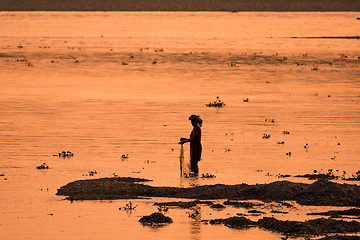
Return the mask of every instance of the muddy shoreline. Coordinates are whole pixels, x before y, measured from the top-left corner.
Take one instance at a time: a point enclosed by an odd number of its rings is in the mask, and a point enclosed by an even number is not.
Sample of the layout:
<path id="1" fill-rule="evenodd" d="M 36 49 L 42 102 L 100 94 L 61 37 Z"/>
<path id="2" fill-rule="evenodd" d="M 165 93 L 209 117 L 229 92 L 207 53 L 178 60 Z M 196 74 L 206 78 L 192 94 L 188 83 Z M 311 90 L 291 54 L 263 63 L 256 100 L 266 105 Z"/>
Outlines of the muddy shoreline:
<path id="1" fill-rule="evenodd" d="M 360 2 L 355 0 L 273 0 L 269 1 L 263 0 L 229 0 L 225 1 L 203 0 L 171 0 L 173 1 L 163 0 L 150 1 L 142 0 L 113 0 L 91 1 L 80 0 L 76 1 L 64 0 L 60 1 L 50 0 L 20 0 L 16 1 L 8 0 L 4 0 L 0 2 L 0 11 L 227 11 L 231 12 L 252 11 L 355 11 L 360 9 Z"/>
<path id="2" fill-rule="evenodd" d="M 302 222 L 300 221 L 286 221 L 278 220 L 273 217 L 263 217 L 257 221 L 253 221 L 247 218 L 235 216 L 224 219 L 201 220 L 202 224 L 219 225 L 223 225 L 230 228 L 239 229 L 245 229 L 255 227 L 257 227 L 271 231 L 281 233 L 287 236 L 281 239 L 287 239 L 288 236 L 295 237 L 305 237 L 305 239 L 312 239 L 309 237 L 331 234 L 336 234 L 329 238 L 326 237 L 322 239 L 360 239 L 360 236 L 350 236 L 345 234 L 352 234 L 360 232 L 360 223 L 357 221 L 348 221 L 320 218 Z M 143 216 L 139 221 L 141 224 L 157 228 L 173 223 L 172 219 L 160 213 L 156 212 L 147 216 Z M 339 235 L 339 233 L 343 234 L 345 235 Z"/>
<path id="3" fill-rule="evenodd" d="M 244 217 L 231 217 L 224 219 L 215 219 L 205 222 L 212 225 L 217 225 L 222 224 L 230 228 L 235 228 L 237 229 L 253 227 L 258 227 L 275 232 L 278 232 L 288 236 L 296 237 L 303 236 L 318 236 L 326 234 L 342 233 L 342 234 L 356 233 L 360 232 L 360 223 L 356 221 L 349 221 L 328 219 L 322 218 L 310 220 L 302 222 L 298 221 L 284 221 L 278 220 L 272 217 L 264 217 L 256 222 L 248 219 Z M 339 238 L 333 238 L 336 239 L 344 239 L 344 235 L 340 235 Z M 358 235 L 353 239 L 360 239 Z"/>
<path id="4" fill-rule="evenodd" d="M 171 187 L 156 187 L 147 185 L 148 179 L 124 177 L 113 177 L 111 178 L 104 178 L 74 181 L 58 189 L 57 195 L 66 196 L 65 200 L 103 200 L 149 198 L 154 197 L 193 199 L 198 200 L 159 202 L 155 202 L 153 206 L 158 206 L 159 211 L 170 208 L 188 209 L 195 214 L 188 216 L 203 224 L 220 225 L 237 229 L 256 227 L 294 237 L 304 237 L 320 236 L 330 234 L 342 234 L 331 237 L 327 236 L 322 239 L 360 239 L 360 236 L 347 236 L 343 234 L 355 234 L 360 232 L 360 222 L 356 220 L 360 215 L 360 211 L 356 207 L 360 207 L 360 185 L 340 184 L 321 179 L 311 184 L 297 183 L 286 181 L 281 181 L 265 184 L 248 185 L 244 184 L 231 185 L 217 184 L 185 188 Z M 352 209 L 308 214 L 312 215 L 329 216 L 329 218 L 322 217 L 305 221 L 285 221 L 265 216 L 256 221 L 250 220 L 247 216 L 261 215 L 266 213 L 253 209 L 262 206 L 267 202 L 276 202 L 286 209 L 294 207 L 289 203 L 285 202 L 290 200 L 302 205 L 331 206 L 352 206 Z M 247 209 L 248 214 L 239 214 L 230 218 L 201 220 L 196 213 L 200 205 L 206 205 L 219 212 L 228 206 Z M 144 216 L 138 221 L 142 224 L 152 227 L 161 227 L 173 223 L 172 219 L 160 213 L 156 212 L 148 216 Z M 221 204 L 216 204 L 212 201 L 220 199 L 227 199 Z M 260 200 L 265 203 L 246 202 L 246 200 Z M 271 213 L 287 214 L 289 212 L 275 212 Z"/>
<path id="5" fill-rule="evenodd" d="M 136 178 L 112 177 L 114 178 L 105 178 L 75 181 L 63 186 L 57 191 L 56 195 L 67 196 L 65 199 L 70 200 L 105 200 L 146 198 L 155 197 L 178 198 L 204 200 L 219 199 L 242 200 L 260 200 L 265 202 L 276 201 L 295 201 L 301 205 L 328 206 L 347 206 L 360 207 L 360 186 L 348 184 L 340 184 L 325 180 L 319 180 L 311 184 L 298 183 L 287 181 L 279 181 L 267 184 L 247 185 L 249 184 L 226 185 L 222 184 L 198 186 L 186 188 L 170 187 L 155 187 L 144 184 L 151 180 Z"/>

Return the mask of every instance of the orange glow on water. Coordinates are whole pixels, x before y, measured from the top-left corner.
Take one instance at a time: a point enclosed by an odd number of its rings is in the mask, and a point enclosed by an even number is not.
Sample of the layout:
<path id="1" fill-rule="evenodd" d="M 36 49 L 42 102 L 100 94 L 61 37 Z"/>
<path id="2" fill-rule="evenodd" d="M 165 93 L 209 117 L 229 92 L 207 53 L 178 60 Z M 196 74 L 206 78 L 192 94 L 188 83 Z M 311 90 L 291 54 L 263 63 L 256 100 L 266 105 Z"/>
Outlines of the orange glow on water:
<path id="1" fill-rule="evenodd" d="M 174 223 L 161 229 L 145 228 L 137 222 L 140 217 L 157 211 L 154 202 L 169 199 L 154 199 L 132 200 L 138 207 L 130 214 L 120 210 L 129 200 L 70 202 L 55 194 L 57 189 L 71 181 L 116 175 L 153 179 L 152 185 L 184 187 L 209 184 L 252 184 L 278 181 L 278 174 L 297 175 L 332 169 L 340 176 L 345 170 L 349 175 L 360 170 L 359 155 L 360 118 L 359 41 L 354 39 L 310 39 L 289 37 L 356 36 L 359 28 L 356 13 L 181 13 L 143 12 L 139 13 L 15 12 L 1 12 L 0 17 L 2 25 L 0 49 L 0 82 L 0 153 L 2 157 L 0 164 L 0 239 L 106 239 L 118 237 L 141 239 L 219 239 L 279 239 L 280 235 L 255 228 L 247 230 L 236 230 L 221 226 L 204 225 L 189 218 L 184 209 L 170 209 L 168 215 L 174 219 Z M 203 156 L 199 163 L 200 173 L 210 173 L 217 176 L 213 179 L 185 179 L 179 177 L 179 138 L 190 134 L 191 126 L 187 119 L 191 114 L 199 114 L 204 121 L 202 129 Z M 226 218 L 246 211 L 230 207 L 220 212 L 202 206 L 201 219 Z M 309 219 L 305 214 L 319 208 L 300 206 L 288 215 L 276 215 L 278 219 Z M 217 97 L 226 103 L 225 107 L 217 109 L 205 106 Z M 64 150 L 74 152 L 74 157 L 62 158 L 53 155 Z M 51 169 L 36 170 L 41 163 L 46 163 Z M 285 180 L 311 182 L 305 179 L 290 177 Z M 184 145 L 184 157 L 189 155 L 188 145 Z M 263 134 L 272 134 L 269 139 L 262 138 Z M 89 171 L 97 171 L 94 176 L 89 176 Z"/>

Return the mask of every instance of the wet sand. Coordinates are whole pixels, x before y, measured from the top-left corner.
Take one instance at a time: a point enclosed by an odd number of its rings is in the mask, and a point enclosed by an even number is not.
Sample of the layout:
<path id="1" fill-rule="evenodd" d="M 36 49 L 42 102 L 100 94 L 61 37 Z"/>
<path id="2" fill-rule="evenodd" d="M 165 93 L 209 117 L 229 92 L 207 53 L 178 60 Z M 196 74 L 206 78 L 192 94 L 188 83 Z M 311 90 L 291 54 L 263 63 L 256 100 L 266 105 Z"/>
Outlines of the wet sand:
<path id="1" fill-rule="evenodd" d="M 0 2 L 0 11 L 230 11 L 234 12 L 239 11 L 355 11 L 360 9 L 360 2 L 353 0 L 300 0 L 302 1 L 276 0 L 269 1 L 261 0 L 246 0 L 238 1 L 234 0 L 226 1 L 200 0 L 196 1 L 188 0 L 176 0 L 172 1 L 162 0 L 153 1 L 139 0 L 134 1 L 128 0 L 114 1 L 116 0 L 94 1 L 89 2 L 84 0 L 77 1 L 63 0 L 65 1 L 48 0 L 25 0 L 18 1 L 4 0 Z"/>

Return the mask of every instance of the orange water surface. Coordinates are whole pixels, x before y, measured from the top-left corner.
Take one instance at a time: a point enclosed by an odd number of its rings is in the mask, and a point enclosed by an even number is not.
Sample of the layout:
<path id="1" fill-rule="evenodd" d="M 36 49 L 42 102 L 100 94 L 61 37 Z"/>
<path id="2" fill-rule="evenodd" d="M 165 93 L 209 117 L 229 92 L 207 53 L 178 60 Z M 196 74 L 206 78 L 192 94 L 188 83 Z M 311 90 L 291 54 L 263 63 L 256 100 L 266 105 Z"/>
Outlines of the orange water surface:
<path id="1" fill-rule="evenodd" d="M 238 230 L 220 226 L 207 225 L 188 217 L 189 210 L 171 208 L 167 214 L 175 223 L 157 229 L 142 226 L 138 221 L 142 216 L 158 211 L 153 202 L 173 200 L 158 198 L 131 200 L 137 207 L 131 213 L 121 210 L 130 200 L 70 202 L 55 194 L 60 187 L 75 180 L 117 176 L 153 179 L 150 185 L 184 187 L 209 184 L 254 184 L 285 180 L 312 183 L 313 181 L 293 176 L 318 171 L 327 172 L 331 168 L 335 175 L 349 177 L 360 169 L 360 113 L 360 43 L 358 39 L 331 38 L 306 38 L 319 37 L 358 36 L 360 31 L 360 21 L 356 20 L 358 13 L 296 13 L 140 12 L 0 12 L 0 229 L 0 239 L 279 239 L 282 235 L 257 228 Z M 202 134 L 203 154 L 199 163 L 200 173 L 212 173 L 217 178 L 180 178 L 179 173 L 179 137 L 187 137 L 192 129 L 188 117 L 192 114 L 199 114 L 203 120 Z M 305 220 L 311 218 L 305 213 L 333 209 L 329 207 L 306 207 L 297 205 L 286 214 L 270 214 L 271 209 L 282 209 L 275 203 L 268 203 L 257 209 L 267 213 L 261 216 L 248 216 L 254 220 L 271 215 L 282 220 Z M 248 211 L 229 207 L 220 212 L 201 205 L 201 219 L 227 218 Z M 221 108 L 210 108 L 205 104 L 215 101 L 217 96 L 227 105 Z M 56 156 L 61 151 L 72 151 L 74 156 L 65 158 Z M 41 170 L 35 168 L 45 162 L 50 168 Z M 188 145 L 184 145 L 185 156 L 189 155 Z M 278 178 L 279 174 L 292 176 L 287 178 Z M 269 139 L 263 138 L 264 134 L 272 135 Z"/>

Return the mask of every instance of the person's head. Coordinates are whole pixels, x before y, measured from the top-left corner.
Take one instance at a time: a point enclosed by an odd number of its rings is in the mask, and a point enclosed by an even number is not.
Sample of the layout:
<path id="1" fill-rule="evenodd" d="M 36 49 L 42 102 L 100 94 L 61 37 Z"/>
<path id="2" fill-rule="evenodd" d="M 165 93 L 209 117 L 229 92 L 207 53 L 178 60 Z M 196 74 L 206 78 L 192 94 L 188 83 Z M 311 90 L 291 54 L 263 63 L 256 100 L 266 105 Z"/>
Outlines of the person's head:
<path id="1" fill-rule="evenodd" d="M 195 126 L 199 125 L 200 127 L 202 126 L 202 122 L 203 122 L 199 115 L 191 115 L 189 118 L 190 121 L 191 119 L 191 123 L 194 127 Z"/>

